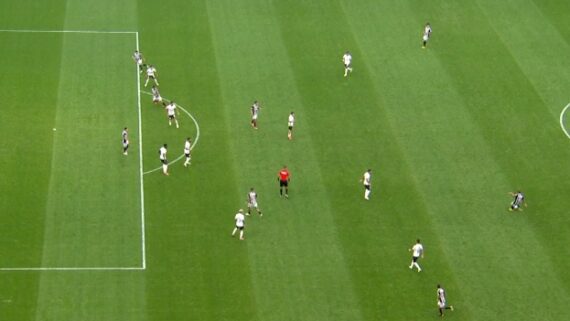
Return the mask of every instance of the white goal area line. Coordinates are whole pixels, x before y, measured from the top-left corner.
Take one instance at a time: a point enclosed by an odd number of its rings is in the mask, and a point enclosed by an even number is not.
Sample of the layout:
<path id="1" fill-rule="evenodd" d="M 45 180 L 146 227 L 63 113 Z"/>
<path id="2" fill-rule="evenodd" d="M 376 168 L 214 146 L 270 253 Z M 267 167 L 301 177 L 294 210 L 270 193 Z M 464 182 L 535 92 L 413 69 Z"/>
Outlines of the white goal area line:
<path id="1" fill-rule="evenodd" d="M 140 216 L 141 224 L 141 265 L 132 267 L 59 267 L 55 266 L 51 267 L 0 267 L 0 271 L 135 271 L 146 270 L 146 250 L 144 196 L 143 165 L 142 142 L 142 129 L 141 90 L 139 68 L 137 64 L 134 64 L 137 83 L 136 89 L 137 93 L 138 126 L 139 142 L 139 169 L 140 191 L 140 204 L 141 212 Z M 93 30 L 44 30 L 22 29 L 0 29 L 0 33 L 61 33 L 84 34 L 129 34 L 135 36 L 135 42 L 136 50 L 139 51 L 139 35 L 138 31 L 115 31 Z"/>

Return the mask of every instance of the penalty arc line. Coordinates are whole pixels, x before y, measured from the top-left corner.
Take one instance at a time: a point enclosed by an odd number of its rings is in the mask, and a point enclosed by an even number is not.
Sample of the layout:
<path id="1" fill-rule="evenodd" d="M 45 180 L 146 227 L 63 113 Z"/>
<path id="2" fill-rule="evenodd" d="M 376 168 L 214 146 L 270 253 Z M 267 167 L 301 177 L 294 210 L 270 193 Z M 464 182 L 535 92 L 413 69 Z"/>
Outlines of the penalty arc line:
<path id="1" fill-rule="evenodd" d="M 185 114 L 191 118 L 195 125 L 196 129 L 196 136 L 194 142 L 189 150 L 193 150 L 197 144 L 199 140 L 200 134 L 200 128 L 198 123 L 194 116 L 184 108 L 180 105 L 176 104 L 178 108 L 180 108 Z M 157 171 L 162 169 L 162 166 L 161 166 L 151 170 L 143 172 L 143 175 L 149 174 Z M 177 162 L 185 156 L 184 153 L 178 157 L 169 164 L 173 164 Z M 140 92 L 148 95 L 152 95 L 153 94 L 145 91 Z"/>
<path id="2" fill-rule="evenodd" d="M 562 129 L 566 136 L 570 139 L 570 134 L 567 130 L 564 125 L 564 115 L 568 108 L 570 108 L 570 102 L 569 104 L 565 106 L 565 107 L 562 111 L 560 115 L 560 125 Z"/>

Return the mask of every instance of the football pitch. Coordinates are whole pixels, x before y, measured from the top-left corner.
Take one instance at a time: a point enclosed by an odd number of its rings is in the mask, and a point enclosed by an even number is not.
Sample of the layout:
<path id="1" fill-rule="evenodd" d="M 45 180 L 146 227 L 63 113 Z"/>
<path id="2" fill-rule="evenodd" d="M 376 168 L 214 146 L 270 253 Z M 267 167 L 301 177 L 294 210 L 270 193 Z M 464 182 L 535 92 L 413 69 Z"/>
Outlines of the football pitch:
<path id="1" fill-rule="evenodd" d="M 566 212 L 570 203 L 570 27 L 567 22 L 570 2 L 559 0 L 387 1 L 349 0 L 220 0 L 212 1 L 11 0 L 0 2 L 0 96 L 3 102 L 0 111 L 0 320 L 108 321 L 173 320 L 351 320 L 438 320 L 436 286 L 441 283 L 454 310 L 445 310 L 445 320 L 569 320 L 570 268 L 570 220 Z M 161 96 L 178 104 L 180 128 L 170 127 L 163 107 L 152 103 L 149 87 L 130 56 L 139 48 L 147 63 L 157 66 Z M 254 186 L 264 216 L 247 216 L 244 242 L 230 236 L 238 209 L 247 208 L 246 195 Z M 410 270 L 410 248 L 418 237 L 425 247 L 425 257 L 418 261 L 423 271 Z M 280 197 L 277 173 L 285 164 L 291 172 L 289 198 Z M 529 206 L 513 213 L 507 210 L 516 190 L 524 191 Z M 167 143 L 170 177 L 162 174 L 157 149 Z M 366 169 L 372 169 L 372 198 L 366 202 L 361 179 Z M 352 54 L 354 72 L 344 78 L 341 57 L 348 49 Z M 192 165 L 183 167 L 183 149 L 187 137 L 193 138 Z M 261 105 L 257 131 L 250 124 L 250 105 L 257 99 Z M 422 29 L 428 21 L 434 30 L 426 48 L 421 47 Z M 129 129 L 129 155 L 122 154 L 121 130 Z M 287 117 L 293 111 L 296 117 L 292 140 L 287 139 Z"/>

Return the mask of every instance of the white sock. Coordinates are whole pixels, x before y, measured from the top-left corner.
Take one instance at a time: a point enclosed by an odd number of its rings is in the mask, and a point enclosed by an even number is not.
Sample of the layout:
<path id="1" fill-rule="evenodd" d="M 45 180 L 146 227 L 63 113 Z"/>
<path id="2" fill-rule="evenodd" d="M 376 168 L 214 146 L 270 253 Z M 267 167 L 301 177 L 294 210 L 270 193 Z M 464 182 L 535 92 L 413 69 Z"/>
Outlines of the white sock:
<path id="1" fill-rule="evenodd" d="M 163 166 L 163 173 L 166 174 L 167 174 L 168 170 L 168 165 L 163 164 L 162 168 Z"/>
<path id="2" fill-rule="evenodd" d="M 177 120 L 175 120 L 176 128 L 179 128 L 179 124 Z"/>
<path id="3" fill-rule="evenodd" d="M 414 265 L 418 270 L 419 272 L 421 269 L 418 263 L 416 262 L 415 261 Z"/>
<path id="4" fill-rule="evenodd" d="M 243 239 L 243 235 L 244 233 L 242 229 L 240 232 L 240 239 Z"/>
<path id="5" fill-rule="evenodd" d="M 369 199 L 370 194 L 370 190 L 365 190 L 365 198 L 368 199 Z"/>
<path id="6" fill-rule="evenodd" d="M 237 230 L 237 228 L 234 228 L 233 233 L 232 231 L 232 236 L 234 236 Z"/>
<path id="7" fill-rule="evenodd" d="M 146 87 L 148 83 L 148 78 L 147 78 L 144 85 Z"/>

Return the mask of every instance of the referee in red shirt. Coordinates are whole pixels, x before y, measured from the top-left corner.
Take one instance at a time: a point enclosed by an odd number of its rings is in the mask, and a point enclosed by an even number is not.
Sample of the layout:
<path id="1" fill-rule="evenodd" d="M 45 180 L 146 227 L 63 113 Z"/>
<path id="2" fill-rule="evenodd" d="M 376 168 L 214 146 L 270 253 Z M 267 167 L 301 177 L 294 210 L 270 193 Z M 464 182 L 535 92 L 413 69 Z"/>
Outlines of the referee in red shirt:
<path id="1" fill-rule="evenodd" d="M 278 178 L 279 183 L 280 187 L 280 195 L 282 198 L 283 194 L 283 189 L 285 189 L 285 197 L 288 198 L 288 184 L 290 180 L 289 175 L 290 177 L 290 174 L 287 168 L 288 167 L 284 165 L 282 169 L 279 171 Z"/>

